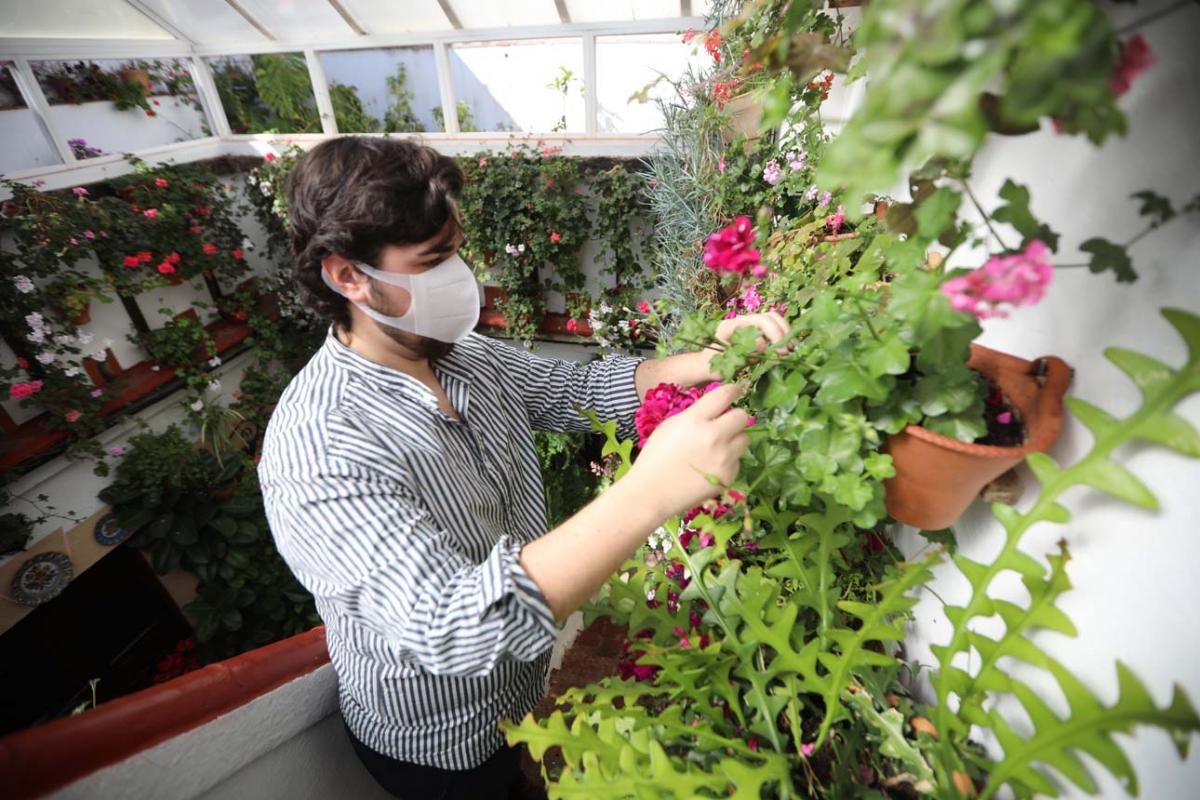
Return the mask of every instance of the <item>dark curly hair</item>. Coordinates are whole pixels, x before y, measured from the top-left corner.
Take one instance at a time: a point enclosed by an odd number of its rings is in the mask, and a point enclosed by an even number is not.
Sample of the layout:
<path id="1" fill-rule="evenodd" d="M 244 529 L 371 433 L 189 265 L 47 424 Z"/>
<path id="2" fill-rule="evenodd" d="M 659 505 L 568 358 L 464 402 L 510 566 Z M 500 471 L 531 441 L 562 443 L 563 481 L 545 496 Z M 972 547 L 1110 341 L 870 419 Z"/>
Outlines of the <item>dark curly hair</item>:
<path id="1" fill-rule="evenodd" d="M 349 302 L 326 286 L 321 277 L 322 259 L 331 254 L 375 265 L 384 246 L 419 243 L 439 234 L 449 220 L 456 219 L 456 201 L 464 182 L 463 172 L 453 159 L 412 140 L 347 136 L 325 141 L 300 158 L 291 175 L 288 186 L 290 243 L 294 272 L 311 308 L 343 329 L 350 326 Z"/>

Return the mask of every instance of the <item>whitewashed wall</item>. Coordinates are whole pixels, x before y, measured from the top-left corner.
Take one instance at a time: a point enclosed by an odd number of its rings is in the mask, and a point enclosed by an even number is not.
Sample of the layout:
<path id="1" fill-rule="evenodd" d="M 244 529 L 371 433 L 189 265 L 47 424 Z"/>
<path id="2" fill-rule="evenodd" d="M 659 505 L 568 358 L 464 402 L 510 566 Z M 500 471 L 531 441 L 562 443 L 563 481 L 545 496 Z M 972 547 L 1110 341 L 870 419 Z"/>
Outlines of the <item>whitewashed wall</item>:
<path id="1" fill-rule="evenodd" d="M 1058 538 L 1067 540 L 1073 557 L 1067 569 L 1075 588 L 1059 603 L 1080 630 L 1077 639 L 1038 634 L 1037 643 L 1070 668 L 1108 704 L 1116 700 L 1115 660 L 1121 659 L 1142 678 L 1160 706 L 1170 702 L 1172 685 L 1179 682 L 1200 706 L 1200 627 L 1193 617 L 1200 604 L 1200 538 L 1196 531 L 1200 463 L 1156 447 L 1129 447 L 1117 455 L 1159 496 L 1161 512 L 1145 512 L 1090 491 L 1074 490 L 1064 498 L 1075 516 L 1068 526 L 1040 525 L 1024 538 L 1023 550 L 1038 557 L 1054 551 Z M 1142 229 L 1129 193 L 1148 188 L 1170 197 L 1177 207 L 1200 192 L 1200 63 L 1193 46 L 1200 37 L 1200 7 L 1190 7 L 1143 29 L 1158 62 L 1121 101 L 1130 121 L 1130 134 L 1096 149 L 1079 139 L 1058 136 L 1047 126 L 1037 135 L 993 141 L 977 162 L 972 184 L 986 208 L 1000 204 L 997 193 L 1006 176 L 1030 187 L 1035 213 L 1063 235 L 1057 263 L 1086 262 L 1076 245 L 1095 235 L 1122 242 Z M 1139 396 L 1132 383 L 1102 356 L 1102 349 L 1115 345 L 1144 352 L 1177 367 L 1182 362 L 1185 347 L 1156 310 L 1166 305 L 1200 313 L 1200 219 L 1176 221 L 1131 248 L 1140 278 L 1135 284 L 1116 284 L 1111 274 L 1093 275 L 1082 269 L 1061 270 L 1042 305 L 987 323 L 981 343 L 1026 357 L 1057 354 L 1077 368 L 1072 393 L 1122 416 L 1134 410 Z M 1195 797 L 1200 778 L 1200 756 L 1181 764 L 1167 735 L 1142 728 L 1134 739 L 1123 738 L 1141 782 L 1141 796 L 1151 798 Z M 980 502 L 956 526 L 961 553 L 974 560 L 988 562 L 1002 545 L 1003 532 Z M 947 642 L 950 629 L 938 600 L 927 592 L 917 609 L 909 655 L 925 664 L 936 663 L 927 645 Z M 1072 420 L 1051 455 L 1068 464 L 1090 450 L 1090 434 Z M 966 583 L 955 570 L 942 567 L 932 588 L 949 603 L 962 604 L 968 596 Z M 1024 603 L 1028 596 L 1011 572 L 996 584 L 1000 595 Z M 1102 798 L 1125 796 L 1115 779 L 1095 768 Z M 1200 397 L 1193 397 L 1176 409 L 1194 424 L 1200 425 Z M 1014 677 L 1047 687 L 1040 675 L 1015 663 L 1008 665 Z M 925 542 L 909 530 L 900 537 L 908 553 L 921 549 Z M 1065 703 L 1054 691 L 1047 695 L 1060 715 Z M 1135 18 L 1149 10 L 1140 4 L 1120 18 Z M 978 264 L 978 256 L 959 259 L 958 265 Z M 1025 473 L 1027 496 L 1037 484 Z M 980 631 L 996 633 L 999 626 L 981 626 Z M 1084 796 L 1072 788 L 1065 796 Z"/>

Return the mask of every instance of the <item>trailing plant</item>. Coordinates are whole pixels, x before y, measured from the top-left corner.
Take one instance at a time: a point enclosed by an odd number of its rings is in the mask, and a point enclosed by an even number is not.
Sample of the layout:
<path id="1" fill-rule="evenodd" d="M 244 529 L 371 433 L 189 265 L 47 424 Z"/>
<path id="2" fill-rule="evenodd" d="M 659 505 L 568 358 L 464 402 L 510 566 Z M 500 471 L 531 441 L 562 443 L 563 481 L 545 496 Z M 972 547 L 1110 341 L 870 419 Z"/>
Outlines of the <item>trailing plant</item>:
<path id="1" fill-rule="evenodd" d="M 534 441 L 540 463 L 547 508 L 547 520 L 549 529 L 556 527 L 574 514 L 596 495 L 596 482 L 590 466 L 594 458 L 598 458 L 598 450 L 592 437 L 584 434 L 562 434 L 550 432 L 534 431 Z"/>
<path id="2" fill-rule="evenodd" d="M 219 460 L 213 451 L 189 440 L 178 427 L 172 426 L 162 433 L 142 433 L 131 438 L 128 450 L 118 461 L 114 482 L 99 494 L 101 500 L 112 505 L 118 524 L 131 532 L 130 544 L 145 551 L 159 574 L 184 569 L 198 577 L 197 599 L 183 607 L 208 660 L 217 660 L 308 629 L 319 622 L 310 596 L 293 577 L 275 549 L 269 533 L 253 464 L 244 453 Z"/>
<path id="3" fill-rule="evenodd" d="M 474 120 L 473 112 L 469 104 L 464 101 L 457 101 L 456 107 L 460 132 L 472 132 L 480 130 Z M 440 105 L 433 108 L 431 112 L 434 120 L 435 128 L 441 131 L 445 131 L 444 109 Z"/>

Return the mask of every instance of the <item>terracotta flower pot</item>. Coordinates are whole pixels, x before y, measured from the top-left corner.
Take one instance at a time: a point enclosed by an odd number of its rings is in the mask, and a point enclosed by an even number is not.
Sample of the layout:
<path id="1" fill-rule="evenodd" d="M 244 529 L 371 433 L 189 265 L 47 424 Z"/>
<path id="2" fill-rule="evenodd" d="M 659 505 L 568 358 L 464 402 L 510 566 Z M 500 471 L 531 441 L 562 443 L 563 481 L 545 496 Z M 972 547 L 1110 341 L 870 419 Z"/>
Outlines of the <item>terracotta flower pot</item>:
<path id="1" fill-rule="evenodd" d="M 139 84 L 143 87 L 145 95 L 149 96 L 152 90 L 152 82 L 148 70 L 141 68 L 125 68 L 118 71 L 120 79 L 128 82 Z"/>
<path id="2" fill-rule="evenodd" d="M 1063 398 L 1071 380 L 1071 368 L 1058 357 L 1044 357 L 1033 362 L 973 344 L 969 365 L 994 382 L 1025 421 L 1027 438 L 1020 447 L 1004 447 L 966 443 L 937 434 L 919 426 L 910 425 L 903 431 L 888 438 L 883 451 L 893 457 L 896 475 L 885 482 L 887 511 L 899 522 L 926 530 L 937 530 L 953 525 L 985 485 L 1022 461 L 1028 453 L 1048 450 L 1060 434 L 1063 418 Z"/>
<path id="3" fill-rule="evenodd" d="M 730 144 L 740 135 L 746 138 L 746 151 L 752 150 L 752 143 L 759 138 L 759 127 L 764 114 L 763 106 L 761 101 L 753 92 L 746 92 L 730 99 L 725 105 L 725 110 L 728 116 L 728 120 L 722 132 L 722 139 L 726 145 Z"/>

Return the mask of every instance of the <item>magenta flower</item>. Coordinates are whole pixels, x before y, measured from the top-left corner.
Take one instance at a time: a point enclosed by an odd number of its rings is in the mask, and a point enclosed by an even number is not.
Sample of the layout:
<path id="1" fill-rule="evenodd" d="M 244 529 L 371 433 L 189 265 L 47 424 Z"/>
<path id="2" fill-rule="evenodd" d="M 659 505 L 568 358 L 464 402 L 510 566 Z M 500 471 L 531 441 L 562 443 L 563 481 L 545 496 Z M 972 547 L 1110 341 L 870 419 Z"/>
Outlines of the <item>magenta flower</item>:
<path id="1" fill-rule="evenodd" d="M 81 411 L 75 410 L 71 410 L 65 414 L 65 418 L 68 423 L 73 423 L 80 419 L 82 415 Z"/>
<path id="2" fill-rule="evenodd" d="M 955 310 L 968 311 L 980 319 L 1007 316 L 1008 308 L 1034 304 L 1040 301 L 1053 277 L 1053 267 L 1047 260 L 1047 246 L 1036 239 L 1028 245 L 1022 253 L 991 257 L 984 266 L 972 272 L 946 281 L 941 288 Z"/>
<path id="3" fill-rule="evenodd" d="M 826 224 L 832 234 L 837 234 L 839 230 L 844 223 L 845 218 L 844 209 L 840 204 L 835 213 L 827 217 Z"/>
<path id="4" fill-rule="evenodd" d="M 1154 63 L 1154 57 L 1144 37 L 1140 34 L 1136 34 L 1125 41 L 1120 43 L 1118 65 L 1109 80 L 1110 91 L 1117 96 L 1122 95 L 1129 91 L 1134 80 Z"/>
<path id="5" fill-rule="evenodd" d="M 143 210 L 143 215 L 150 219 L 157 219 L 159 213 L 157 209 L 153 208 Z"/>
<path id="6" fill-rule="evenodd" d="M 664 383 L 650 389 L 635 414 L 635 426 L 639 436 L 638 446 L 643 447 L 655 429 L 666 419 L 688 408 L 709 391 L 720 384 L 713 383 L 703 389 L 697 388 L 683 389 L 676 385 Z"/>
<path id="7" fill-rule="evenodd" d="M 718 161 L 717 166 L 718 173 L 723 174 L 726 170 L 726 162 L 724 156 L 721 156 Z"/>
<path id="8" fill-rule="evenodd" d="M 89 192 L 86 188 L 82 187 L 75 187 L 72 189 L 72 193 L 79 198 L 83 198 L 88 196 Z"/>
<path id="9" fill-rule="evenodd" d="M 706 266 L 715 271 L 733 272 L 742 275 L 759 264 L 760 252 L 753 247 L 755 234 L 750 218 L 744 215 L 736 218 L 733 224 L 709 236 L 704 246 L 703 259 Z"/>

